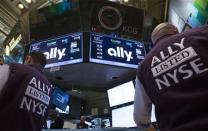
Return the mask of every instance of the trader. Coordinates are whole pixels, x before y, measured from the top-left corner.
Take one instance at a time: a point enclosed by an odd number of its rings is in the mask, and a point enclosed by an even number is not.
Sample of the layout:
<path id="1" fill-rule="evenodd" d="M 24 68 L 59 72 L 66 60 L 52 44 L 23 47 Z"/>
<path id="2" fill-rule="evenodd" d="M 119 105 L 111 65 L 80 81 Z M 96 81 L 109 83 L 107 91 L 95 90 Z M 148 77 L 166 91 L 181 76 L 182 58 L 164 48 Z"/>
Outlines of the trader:
<path id="1" fill-rule="evenodd" d="M 45 59 L 44 55 L 38 52 L 31 52 L 26 58 L 24 65 L 20 64 L 12 64 L 8 65 L 6 64 L 0 65 L 0 115 L 1 131 L 41 131 L 42 127 L 45 123 L 47 116 L 49 108 L 50 100 L 52 92 L 52 88 L 49 82 L 43 73 L 43 69 L 46 63 L 46 59 Z"/>
<path id="2" fill-rule="evenodd" d="M 147 127 L 150 123 L 150 110 L 152 102 L 155 106 L 156 118 L 161 131 L 190 131 L 208 130 L 208 112 L 207 114 L 208 107 L 205 102 L 208 98 L 208 80 L 207 82 L 208 74 L 208 25 L 204 26 L 182 33 L 178 33 L 177 29 L 173 25 L 166 23 L 161 23 L 152 31 L 152 40 L 155 46 L 145 58 L 145 59 L 138 69 L 137 80 L 135 95 L 135 100 L 134 119 L 138 126 Z"/>

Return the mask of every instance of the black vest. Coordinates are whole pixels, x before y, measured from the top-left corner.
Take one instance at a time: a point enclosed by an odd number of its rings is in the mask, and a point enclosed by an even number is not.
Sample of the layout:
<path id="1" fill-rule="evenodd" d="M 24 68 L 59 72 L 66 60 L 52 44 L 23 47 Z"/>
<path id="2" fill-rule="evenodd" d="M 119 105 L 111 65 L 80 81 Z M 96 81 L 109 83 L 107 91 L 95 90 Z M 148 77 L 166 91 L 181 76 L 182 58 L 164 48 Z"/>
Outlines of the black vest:
<path id="1" fill-rule="evenodd" d="M 45 124 L 45 121 L 47 117 L 52 92 L 52 88 L 49 82 L 42 72 L 38 67 L 31 66 L 18 64 L 11 64 L 10 67 L 10 72 L 8 80 L 3 89 L 0 96 L 0 115 L 1 131 L 41 131 L 43 124 Z"/>
<path id="2" fill-rule="evenodd" d="M 162 131 L 197 131 L 208 130 L 208 107 L 207 103 L 208 97 L 208 26 L 205 26 L 186 32 L 171 36 L 166 36 L 158 41 L 156 45 L 146 57 L 142 64 L 140 66 L 138 72 L 138 76 L 141 82 L 144 86 L 145 90 L 152 101 L 155 105 L 156 118 Z"/>

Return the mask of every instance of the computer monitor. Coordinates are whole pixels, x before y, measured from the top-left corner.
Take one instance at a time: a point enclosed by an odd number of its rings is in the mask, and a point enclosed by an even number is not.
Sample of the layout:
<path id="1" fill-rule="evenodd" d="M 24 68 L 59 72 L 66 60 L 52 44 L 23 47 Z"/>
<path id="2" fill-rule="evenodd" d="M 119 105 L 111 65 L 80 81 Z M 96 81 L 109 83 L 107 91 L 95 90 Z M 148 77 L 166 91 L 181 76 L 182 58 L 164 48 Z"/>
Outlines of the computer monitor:
<path id="1" fill-rule="evenodd" d="M 106 118 L 107 119 L 102 119 L 103 127 L 106 128 L 111 126 L 111 124 L 110 119 Z"/>
<path id="2" fill-rule="evenodd" d="M 135 122 L 134 121 L 133 116 L 133 112 L 134 108 L 133 104 L 131 105 L 115 109 L 112 110 L 112 127 L 135 127 L 137 126 Z"/>
<path id="3" fill-rule="evenodd" d="M 66 110 L 70 97 L 68 93 L 65 92 L 58 88 L 55 88 L 53 93 L 52 100 L 52 104 L 59 108 L 60 109 L 64 111 Z"/>
<path id="4" fill-rule="evenodd" d="M 122 107 L 115 109 L 112 110 L 112 127 L 136 127 L 136 123 L 134 121 L 133 117 L 134 105 L 132 105 L 134 104 Z M 156 106 L 152 105 L 151 118 L 151 122 L 156 122 L 155 111 L 155 107 Z"/>
<path id="5" fill-rule="evenodd" d="M 133 102 L 134 100 L 134 94 L 135 92 L 134 85 L 133 81 L 129 81 L 129 82 L 122 84 L 108 90 L 107 91 L 110 107 L 111 107 L 123 104 L 130 102 Z"/>
<path id="6" fill-rule="evenodd" d="M 83 37 L 82 33 L 76 32 L 78 33 L 73 33 L 62 36 L 59 36 L 54 38 L 38 41 L 33 41 L 30 46 L 29 51 L 30 52 L 36 51 L 41 52 L 46 56 L 47 62 L 45 68 L 48 68 L 58 66 L 66 65 L 70 64 L 79 63 L 83 62 L 83 56 L 82 47 L 83 41 L 82 37 Z"/>
<path id="7" fill-rule="evenodd" d="M 114 37 L 109 35 L 102 34 L 90 32 L 90 57 L 89 61 L 92 62 L 102 64 L 112 65 L 130 68 L 137 68 L 138 66 L 144 58 L 145 54 L 145 52 L 144 43 L 140 41 L 135 41 L 127 39 Z"/>

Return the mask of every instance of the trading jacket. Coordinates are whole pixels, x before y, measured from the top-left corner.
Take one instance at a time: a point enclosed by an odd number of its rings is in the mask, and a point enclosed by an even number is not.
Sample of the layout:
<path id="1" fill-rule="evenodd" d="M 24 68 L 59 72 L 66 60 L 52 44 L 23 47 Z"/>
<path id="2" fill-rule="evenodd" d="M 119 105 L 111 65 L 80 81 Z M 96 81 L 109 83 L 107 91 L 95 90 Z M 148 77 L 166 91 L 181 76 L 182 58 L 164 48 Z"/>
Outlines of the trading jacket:
<path id="1" fill-rule="evenodd" d="M 9 67 L 9 76 L 7 81 L 0 93 L 0 115 L 1 131 L 41 131 L 42 127 L 45 122 L 48 112 L 52 92 L 52 88 L 49 82 L 45 76 L 44 76 L 42 71 L 39 67 L 30 65 L 12 64 Z"/>
<path id="2" fill-rule="evenodd" d="M 161 131 L 197 131 L 208 130 L 208 107 L 207 103 L 208 97 L 208 26 L 204 26 L 182 33 L 175 35 L 169 36 L 165 36 L 157 41 L 155 47 L 148 54 L 145 59 L 140 66 L 138 72 L 138 77 L 151 101 L 155 104 L 157 121 L 158 121 Z"/>

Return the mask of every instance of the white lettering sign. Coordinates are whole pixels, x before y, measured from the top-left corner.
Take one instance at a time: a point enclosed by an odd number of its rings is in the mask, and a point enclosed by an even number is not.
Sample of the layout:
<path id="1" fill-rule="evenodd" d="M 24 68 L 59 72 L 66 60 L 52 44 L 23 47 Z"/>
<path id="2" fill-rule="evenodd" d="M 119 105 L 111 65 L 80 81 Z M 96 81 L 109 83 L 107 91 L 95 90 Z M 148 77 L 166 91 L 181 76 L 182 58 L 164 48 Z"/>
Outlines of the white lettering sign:
<path id="1" fill-rule="evenodd" d="M 51 48 L 49 52 L 44 52 L 44 55 L 46 55 L 46 59 L 53 59 L 58 57 L 58 60 L 60 60 L 64 57 L 63 56 L 67 55 L 65 54 L 66 48 L 60 49 L 59 50 L 56 46 L 55 48 Z"/>
<path id="2" fill-rule="evenodd" d="M 109 48 L 107 51 L 110 56 L 118 57 L 123 58 L 127 57 L 126 58 L 126 61 L 129 61 L 134 58 L 132 56 L 132 51 L 127 52 L 129 51 L 123 49 L 123 47 L 116 47 L 116 49 L 112 48 Z"/>

